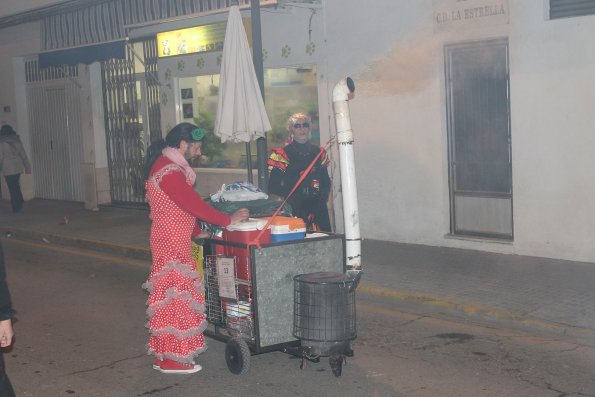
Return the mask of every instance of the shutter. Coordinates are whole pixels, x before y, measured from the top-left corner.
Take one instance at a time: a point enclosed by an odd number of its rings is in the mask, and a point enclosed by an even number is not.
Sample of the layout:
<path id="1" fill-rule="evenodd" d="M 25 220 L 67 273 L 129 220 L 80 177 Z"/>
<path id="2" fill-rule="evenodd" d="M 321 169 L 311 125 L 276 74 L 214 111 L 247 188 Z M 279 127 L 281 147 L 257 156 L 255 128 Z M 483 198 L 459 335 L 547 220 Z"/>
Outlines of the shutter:
<path id="1" fill-rule="evenodd" d="M 75 47 L 122 40 L 126 39 L 126 26 L 154 22 L 167 19 L 195 16 L 205 13 L 224 11 L 231 6 L 232 0 L 105 0 L 85 7 L 47 15 L 43 18 L 42 29 L 42 49 L 45 51 Z M 249 5 L 249 0 L 238 0 L 240 5 Z"/>
<path id="2" fill-rule="evenodd" d="M 579 16 L 590 15 L 595 14 L 595 0 L 550 0 L 550 19 L 554 19 Z"/>

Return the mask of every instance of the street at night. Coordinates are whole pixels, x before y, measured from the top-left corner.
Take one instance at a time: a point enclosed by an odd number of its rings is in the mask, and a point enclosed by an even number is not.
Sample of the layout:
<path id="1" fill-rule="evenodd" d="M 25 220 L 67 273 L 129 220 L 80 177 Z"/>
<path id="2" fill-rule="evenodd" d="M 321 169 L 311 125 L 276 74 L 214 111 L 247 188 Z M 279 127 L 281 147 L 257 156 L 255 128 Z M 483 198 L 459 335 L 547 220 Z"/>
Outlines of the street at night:
<path id="1" fill-rule="evenodd" d="M 0 0 L 0 242 L 5 262 L 0 267 L 0 397 L 186 397 L 314 397 L 595 397 L 595 185 L 594 180 L 595 0 L 508 1 L 504 0 Z"/>
<path id="2" fill-rule="evenodd" d="M 148 263 L 55 246 L 43 242 L 35 243 L 4 239 L 9 284 L 18 314 L 14 327 L 16 332 L 14 348 L 5 355 L 8 372 L 19 396 L 188 396 L 203 395 L 232 396 L 405 396 L 523 396 L 528 397 L 595 396 L 595 349 L 572 341 L 503 329 L 489 328 L 396 310 L 388 305 L 368 300 L 358 302 L 358 337 L 354 343 L 355 357 L 348 358 L 341 377 L 334 376 L 325 358 L 300 370 L 300 360 L 280 351 L 251 356 L 249 373 L 235 376 L 226 367 L 223 342 L 208 339 L 208 352 L 199 357 L 204 370 L 192 375 L 163 375 L 151 368 L 152 359 L 146 355 L 145 301 L 147 295 L 140 287 L 148 273 Z"/>

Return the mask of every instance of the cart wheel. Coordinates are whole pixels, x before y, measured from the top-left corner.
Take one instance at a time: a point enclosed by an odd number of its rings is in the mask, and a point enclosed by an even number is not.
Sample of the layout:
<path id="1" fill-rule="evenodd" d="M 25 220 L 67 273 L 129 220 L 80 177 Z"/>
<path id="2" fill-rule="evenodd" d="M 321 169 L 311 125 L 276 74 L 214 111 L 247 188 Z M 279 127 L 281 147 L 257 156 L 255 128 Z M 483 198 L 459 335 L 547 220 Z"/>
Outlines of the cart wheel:
<path id="1" fill-rule="evenodd" d="M 331 355 L 329 358 L 329 363 L 331 367 L 333 373 L 336 377 L 340 377 L 342 373 L 342 367 L 344 359 L 343 355 Z"/>
<path id="2" fill-rule="evenodd" d="M 226 362 L 229 370 L 234 374 L 239 375 L 244 374 L 248 371 L 250 364 L 250 356 L 251 356 L 249 348 L 246 342 L 240 338 L 232 338 L 226 343 L 225 354 Z"/>

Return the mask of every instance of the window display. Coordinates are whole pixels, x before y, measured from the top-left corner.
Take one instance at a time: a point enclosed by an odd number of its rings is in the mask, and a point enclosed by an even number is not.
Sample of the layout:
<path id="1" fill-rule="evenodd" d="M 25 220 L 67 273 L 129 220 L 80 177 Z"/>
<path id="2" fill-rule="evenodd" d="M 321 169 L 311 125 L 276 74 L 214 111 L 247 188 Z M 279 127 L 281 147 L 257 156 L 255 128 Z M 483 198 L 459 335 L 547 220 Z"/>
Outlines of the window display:
<path id="1" fill-rule="evenodd" d="M 267 134 L 267 144 L 269 151 L 273 148 L 285 146 L 289 136 L 286 130 L 286 120 L 293 113 L 299 111 L 308 113 L 312 119 L 312 144 L 320 144 L 320 135 L 318 121 L 318 97 L 316 65 L 302 65 L 302 66 L 265 69 L 264 75 L 265 95 L 265 105 L 272 128 Z M 193 122 L 208 131 L 205 143 L 205 153 L 200 159 L 200 163 L 192 166 L 210 168 L 247 168 L 246 148 L 245 143 L 221 142 L 219 138 L 212 134 L 217 108 L 219 81 L 219 75 L 202 76 L 179 78 L 179 86 L 180 120 Z M 252 165 L 256 169 L 256 143 L 251 141 Z"/>

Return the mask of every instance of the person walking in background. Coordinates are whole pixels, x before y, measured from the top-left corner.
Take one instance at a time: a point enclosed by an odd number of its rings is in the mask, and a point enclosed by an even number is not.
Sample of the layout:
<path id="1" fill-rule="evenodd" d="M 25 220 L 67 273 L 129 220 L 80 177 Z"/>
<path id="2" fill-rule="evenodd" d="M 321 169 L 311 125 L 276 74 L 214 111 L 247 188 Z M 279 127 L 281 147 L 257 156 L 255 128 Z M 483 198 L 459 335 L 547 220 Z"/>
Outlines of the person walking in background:
<path id="1" fill-rule="evenodd" d="M 323 152 L 308 175 L 289 199 L 288 202 L 291 206 L 293 215 L 304 219 L 309 230 L 327 231 L 332 232 L 331 228 L 327 205 L 331 184 L 327 169 L 329 162 L 327 154 L 325 150 L 309 142 L 311 138 L 311 119 L 306 113 L 294 113 L 287 121 L 287 131 L 291 134 L 292 142 L 282 148 L 274 149 L 268 160 L 268 168 L 270 173 L 268 186 L 269 194 L 286 198 L 305 170 L 311 163 L 321 150 Z"/>
<path id="2" fill-rule="evenodd" d="M 24 200 L 22 194 L 20 186 L 20 174 L 24 171 L 28 174 L 32 173 L 30 163 L 19 137 L 14 129 L 9 125 L 3 125 L 0 129 L 0 170 L 4 176 L 10 193 L 12 210 L 15 213 L 21 212 Z"/>
<path id="3" fill-rule="evenodd" d="M 196 174 L 189 164 L 191 160 L 200 156 L 202 143 L 205 134 L 203 130 L 190 123 L 182 123 L 175 126 L 164 139 L 154 142 L 148 149 L 144 168 L 146 193 L 150 208 L 151 229 L 150 236 L 150 245 L 152 256 L 152 267 L 147 282 L 143 285 L 149 292 L 147 315 L 149 319 L 148 326 L 150 333 L 148 352 L 156 357 L 153 368 L 164 373 L 179 373 L 184 374 L 198 372 L 202 367 L 194 362 L 195 357 L 206 349 L 203 332 L 207 324 L 205 313 L 204 284 L 192 258 L 191 238 L 200 232 L 196 218 L 211 224 L 225 226 L 248 219 L 249 211 L 245 208 L 237 210 L 231 216 L 217 210 L 206 203 L 193 188 Z"/>
<path id="4" fill-rule="evenodd" d="M 10 346 L 12 343 L 14 333 L 12 325 L 12 318 L 16 312 L 12 308 L 10 295 L 6 281 L 5 262 L 2 244 L 0 240 L 0 348 L 4 349 Z M 11 397 L 16 396 L 12 386 L 5 369 L 3 354 L 0 354 L 0 396 L 5 397 Z"/>

